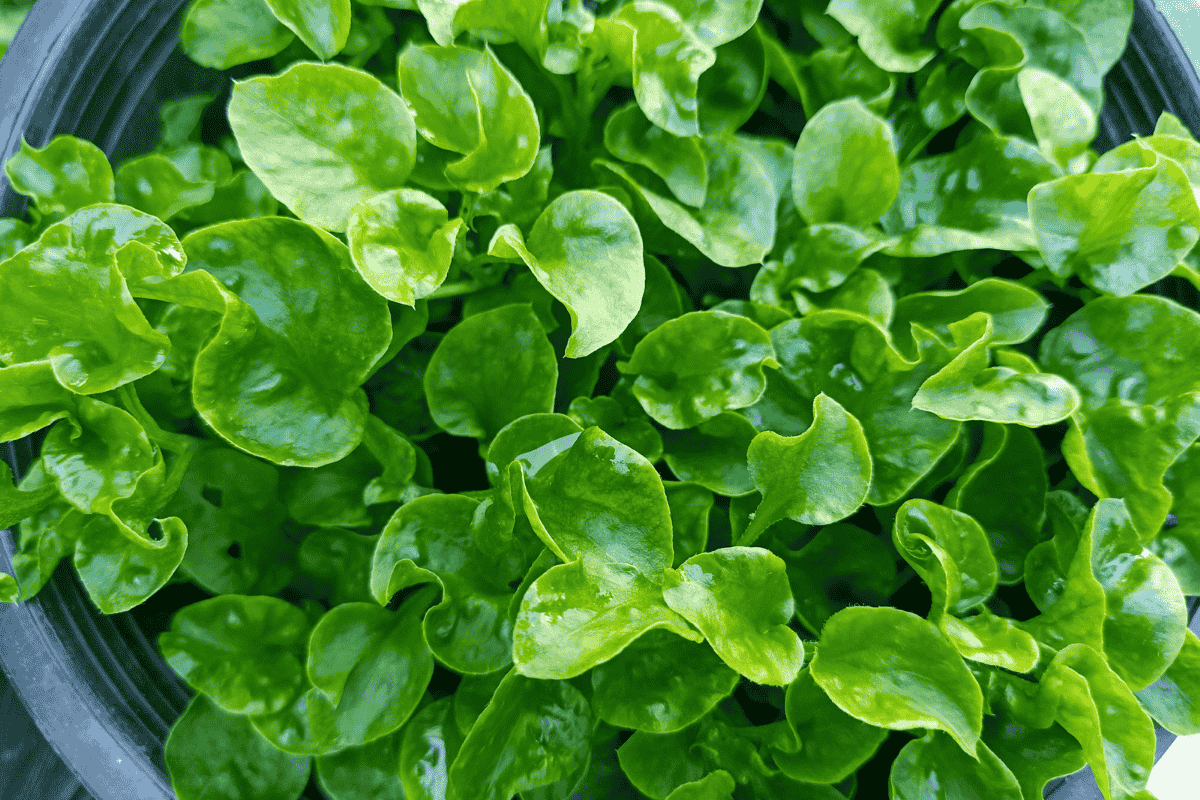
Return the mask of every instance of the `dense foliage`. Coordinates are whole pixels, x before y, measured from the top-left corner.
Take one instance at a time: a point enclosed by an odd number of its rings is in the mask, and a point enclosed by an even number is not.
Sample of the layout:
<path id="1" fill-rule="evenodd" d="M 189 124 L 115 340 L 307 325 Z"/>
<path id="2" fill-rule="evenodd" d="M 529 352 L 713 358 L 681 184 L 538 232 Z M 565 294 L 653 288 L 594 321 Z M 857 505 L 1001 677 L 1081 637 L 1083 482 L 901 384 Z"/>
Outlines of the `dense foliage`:
<path id="1" fill-rule="evenodd" d="M 158 146 L 113 168 L 96 146 L 66 135 L 22 150 L 5 165 L 10 185 L 33 200 L 28 220 L 0 219 L 0 441 L 38 435 L 40 454 L 18 484 L 0 475 L 0 525 L 19 524 L 19 550 L 0 588 L 7 602 L 32 598 L 66 556 L 102 613 L 128 611 L 168 586 L 196 588 L 158 641 L 166 661 L 197 693 L 168 738 L 165 757 L 179 800 L 295 800 L 314 777 L 330 800 L 602 800 L 834 800 L 864 797 L 1033 800 L 1052 779 L 1090 765 L 1106 798 L 1146 798 L 1156 721 L 1178 733 L 1200 733 L 1200 640 L 1187 630 L 1186 595 L 1200 594 L 1200 315 L 1175 301 L 1200 286 L 1200 144 L 1175 118 L 1101 156 L 1093 148 L 1105 74 L 1122 53 L 1133 10 L 1130 0 L 767 0 L 193 0 L 182 23 L 182 47 L 201 65 L 238 70 L 228 97 L 188 96 L 164 106 Z"/>

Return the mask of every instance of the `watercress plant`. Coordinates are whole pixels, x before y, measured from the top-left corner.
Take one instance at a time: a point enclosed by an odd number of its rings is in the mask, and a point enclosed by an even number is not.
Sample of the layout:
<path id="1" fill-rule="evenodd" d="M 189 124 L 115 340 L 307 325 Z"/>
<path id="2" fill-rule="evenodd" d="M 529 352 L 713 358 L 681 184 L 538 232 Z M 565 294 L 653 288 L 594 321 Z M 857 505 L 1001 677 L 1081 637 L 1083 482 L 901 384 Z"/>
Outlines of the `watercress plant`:
<path id="1" fill-rule="evenodd" d="M 182 48 L 202 66 L 238 69 L 229 96 L 191 95 L 166 104 L 155 149 L 113 168 L 98 147 L 66 135 L 22 148 L 4 167 L 11 186 L 31 200 L 28 218 L 0 220 L 0 442 L 36 436 L 41 451 L 17 482 L 0 467 L 0 524 L 19 526 L 18 549 L 0 599 L 28 601 L 67 555 L 101 613 L 128 611 L 172 583 L 194 587 L 158 641 L 167 664 L 197 693 L 166 740 L 165 761 L 179 800 L 296 800 L 311 777 L 329 800 L 864 798 L 1040 798 L 1048 781 L 1089 766 L 1107 800 L 1146 799 L 1156 722 L 1177 733 L 1200 733 L 1200 641 L 1188 629 L 1187 596 L 1200 593 L 1200 316 L 1193 309 L 1200 284 L 1200 142 L 1173 117 L 1103 155 L 1093 149 L 1105 75 L 1123 52 L 1133 3 L 1054 0 L 602 0 L 192 0 L 182 21 Z"/>

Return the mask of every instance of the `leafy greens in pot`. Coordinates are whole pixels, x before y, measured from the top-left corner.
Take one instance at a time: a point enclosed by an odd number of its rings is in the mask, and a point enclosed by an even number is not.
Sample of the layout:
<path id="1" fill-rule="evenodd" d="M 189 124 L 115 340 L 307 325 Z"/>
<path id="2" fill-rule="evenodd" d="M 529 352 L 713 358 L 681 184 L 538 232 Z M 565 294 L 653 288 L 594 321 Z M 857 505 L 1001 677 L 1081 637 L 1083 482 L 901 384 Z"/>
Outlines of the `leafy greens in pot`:
<path id="1" fill-rule="evenodd" d="M 1104 75 L 1122 53 L 1132 2 L 795 0 L 192 0 L 182 22 L 182 48 L 201 65 L 224 68 L 268 60 L 267 69 L 235 82 L 224 117 L 209 96 L 182 97 L 162 108 L 163 136 L 152 151 L 113 168 L 98 147 L 66 135 L 22 148 L 4 167 L 11 186 L 32 200 L 28 219 L 0 219 L 0 440 L 45 432 L 40 454 L 19 481 L 0 468 L 0 522 L 19 531 L 11 575 L 0 573 L 0 600 L 29 600 L 67 555 L 101 613 L 126 611 L 180 580 L 213 596 L 180 609 L 158 641 L 167 663 L 198 693 L 168 737 L 164 759 L 180 800 L 296 800 L 311 774 L 329 800 L 506 798 L 720 800 L 891 798 L 1040 798 L 1047 782 L 1089 764 L 1107 800 L 1146 797 L 1156 721 L 1176 733 L 1200 733 L 1200 643 L 1187 629 L 1187 597 L 1199 592 L 1200 315 L 1181 303 L 1200 288 L 1200 142 L 1173 117 L 1104 155 L 1092 149 Z"/>

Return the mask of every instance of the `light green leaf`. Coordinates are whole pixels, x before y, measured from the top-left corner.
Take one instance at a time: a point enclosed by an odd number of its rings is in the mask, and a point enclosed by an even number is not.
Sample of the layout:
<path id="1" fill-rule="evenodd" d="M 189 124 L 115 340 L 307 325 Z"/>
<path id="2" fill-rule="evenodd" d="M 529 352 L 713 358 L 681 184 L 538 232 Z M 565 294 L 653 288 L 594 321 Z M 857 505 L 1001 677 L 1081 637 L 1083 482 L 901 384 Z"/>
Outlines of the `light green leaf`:
<path id="1" fill-rule="evenodd" d="M 934 0 L 915 0 L 899 9 L 882 0 L 832 0 L 826 12 L 843 25 L 851 33 L 858 37 L 858 44 L 873 62 L 883 69 L 893 72 L 904 73 L 916 72 L 933 58 L 936 52 L 929 24 L 940 4 Z"/>
<path id="2" fill-rule="evenodd" d="M 692 556 L 672 575 L 663 593 L 669 606 L 696 626 L 708 639 L 718 656 L 731 667 L 757 683 L 772 685 L 786 685 L 794 680 L 804 662 L 804 645 L 788 625 L 794 615 L 794 602 L 782 560 L 762 548 L 732 547 Z"/>
<path id="3" fill-rule="evenodd" d="M 931 731 L 923 737 L 912 741 L 900 751 L 892 765 L 889 782 L 889 796 L 895 800 L 970 800 L 977 797 L 986 797 L 998 800 L 1022 800 L 1022 792 L 1016 776 L 985 744 L 979 747 L 975 759 L 964 753 L 949 736 L 939 731 Z"/>
<path id="4" fill-rule="evenodd" d="M 775 522 L 787 518 L 809 525 L 828 525 L 850 516 L 865 500 L 871 483 L 872 462 L 862 425 L 836 401 L 821 393 L 813 401 L 813 424 L 800 436 L 785 437 L 769 431 L 759 433 L 750 445 L 747 455 L 751 478 L 763 498 L 740 543 L 752 544 Z"/>
<path id="5" fill-rule="evenodd" d="M 1182 736 L 1200 733 L 1200 639 L 1189 629 L 1180 653 L 1159 679 L 1135 694 L 1139 702 L 1155 721 L 1173 733 Z"/>
<path id="6" fill-rule="evenodd" d="M 182 22 L 181 34 L 182 46 L 187 55 L 202 66 L 218 69 L 224 69 L 276 55 L 294 40 L 293 32 L 275 17 L 265 0 L 192 0 Z"/>
<path id="7" fill-rule="evenodd" d="M 324 60 L 329 60 L 339 53 L 345 46 L 350 33 L 352 14 L 350 0 L 265 0 L 274 15 L 289 28 L 314 52 Z"/>
<path id="8" fill-rule="evenodd" d="M 612 156 L 626 162 L 641 165 L 660 177 L 680 202 L 701 209 L 705 204 L 709 179 L 706 157 L 698 139 L 674 135 L 651 123 L 633 102 L 611 112 L 604 126 L 604 146 Z"/>
<path id="9" fill-rule="evenodd" d="M 507 225 L 496 232 L 489 248 L 490 255 L 520 256 L 547 291 L 567 307 L 572 323 L 572 335 L 565 348 L 568 359 L 587 356 L 615 340 L 636 316 L 641 305 L 645 282 L 640 231 L 629 212 L 617 201 L 599 191 L 581 190 L 560 195 L 538 217 L 526 240 L 516 226 Z"/>
<path id="10" fill-rule="evenodd" d="M 113 171 L 104 153 L 93 143 L 71 136 L 61 135 L 55 137 L 42 148 L 33 147 L 22 137 L 20 149 L 4 165 L 5 174 L 15 191 L 32 199 L 39 213 L 50 219 L 60 218 L 95 203 L 111 203 L 115 198 Z"/>
<path id="11" fill-rule="evenodd" d="M 449 270 L 455 246 L 465 226 L 461 219 L 449 220 L 445 207 L 433 197 L 416 189 L 395 189 L 362 201 L 350 210 L 347 237 L 355 267 L 371 287 L 391 301 L 414 306 L 415 301 L 432 293 L 443 283 Z"/>
<path id="12" fill-rule="evenodd" d="M 948 732 L 969 756 L 975 753 L 982 728 L 982 691 L 951 642 L 932 624 L 898 608 L 848 608 L 831 617 L 823 629 L 810 669 L 817 683 L 843 711 L 869 724 L 892 729 L 929 728 Z"/>
<path id="13" fill-rule="evenodd" d="M 838 222 L 854 225 L 874 223 L 886 212 L 896 198 L 900 183 L 900 173 L 893 132 L 889 123 L 872 112 L 856 97 L 827 104 L 809 120 L 802 130 L 794 154 L 792 190 L 797 208 L 806 221 L 812 224 Z"/>
<path id="14" fill-rule="evenodd" d="M 350 211 L 358 203 L 384 191 L 402 186 L 415 164 L 416 131 L 412 113 L 401 97 L 368 73 L 337 64 L 296 63 L 275 77 L 254 77 L 235 84 L 229 108 L 229 120 L 244 160 L 274 195 L 302 219 L 326 230 L 345 231 Z"/>

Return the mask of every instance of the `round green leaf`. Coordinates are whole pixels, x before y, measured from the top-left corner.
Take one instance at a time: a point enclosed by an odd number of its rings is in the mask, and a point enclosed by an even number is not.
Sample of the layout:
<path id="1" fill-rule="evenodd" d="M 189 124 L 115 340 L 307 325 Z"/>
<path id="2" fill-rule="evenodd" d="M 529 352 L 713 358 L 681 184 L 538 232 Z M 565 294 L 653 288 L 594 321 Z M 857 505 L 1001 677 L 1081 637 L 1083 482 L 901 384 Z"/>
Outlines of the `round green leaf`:
<path id="1" fill-rule="evenodd" d="M 788 626 L 794 615 L 794 602 L 783 561 L 768 551 L 758 548 L 732 547 L 694 556 L 682 564 L 663 593 L 668 605 L 699 629 L 726 664 L 757 683 L 786 686 L 794 680 L 804 661 L 804 645 Z"/>
<path id="2" fill-rule="evenodd" d="M 192 267 L 215 277 L 202 293 L 188 290 L 201 284 L 204 274 L 179 276 L 194 279 L 191 284 L 181 283 L 176 301 L 203 306 L 216 293 L 221 299 L 224 315 L 219 330 L 196 358 L 193 399 L 203 419 L 227 441 L 253 454 L 281 464 L 315 467 L 338 460 L 350 453 L 362 440 L 366 416 L 360 387 L 389 344 L 391 328 L 386 301 L 371 290 L 353 268 L 348 249 L 331 235 L 293 219 L 270 217 L 224 223 L 202 229 L 186 237 L 184 245 Z"/>
<path id="3" fill-rule="evenodd" d="M 893 540 L 899 553 L 915 570 L 930 589 L 932 596 L 931 621 L 938 622 L 944 614 L 964 614 L 987 601 L 994 594 L 998 580 L 998 569 L 986 535 L 977 522 L 965 514 L 923 499 L 913 499 L 903 504 L 897 512 L 893 532 Z"/>
<path id="4" fill-rule="evenodd" d="M 310 626 L 307 616 L 302 610 L 280 599 L 260 596 L 224 595 L 187 606 L 175 614 L 169 631 L 159 636 L 159 646 L 168 664 L 191 686 L 227 712 L 246 715 L 280 712 L 295 699 L 304 683 L 303 662 Z"/>
<path id="5" fill-rule="evenodd" d="M 726 410 L 747 407 L 758 400 L 766 386 L 764 366 L 774 366 L 774 352 L 767 332 L 747 318 L 718 311 L 692 312 L 665 323 L 640 341 L 628 363 L 620 367 L 625 374 L 636 375 L 632 393 L 650 416 L 668 428 L 677 430 L 696 426 Z"/>
<path id="6" fill-rule="evenodd" d="M 697 483 L 718 494 L 732 497 L 748 494 L 755 490 L 747 462 L 747 450 L 758 432 L 745 417 L 735 412 L 723 412 L 693 428 L 680 432 L 669 431 L 664 438 L 664 458 L 673 473 L 682 481 Z"/>
<path id="7" fill-rule="evenodd" d="M 926 736 L 909 742 L 899 753 L 892 765 L 889 782 L 890 796 L 896 800 L 969 800 L 980 797 L 994 798 L 998 800 L 1022 800 L 1022 791 L 1014 774 L 985 744 L 978 748 L 978 758 L 973 758 L 963 752 L 950 737 L 939 731 L 930 731 Z"/>
<path id="8" fill-rule="evenodd" d="M 401 778 L 396 767 L 400 759 L 402 737 L 407 728 L 403 731 L 397 731 L 360 747 L 348 748 L 337 753 L 317 756 L 314 763 L 318 784 L 330 800 L 402 800 L 406 797 Z"/>
<path id="9" fill-rule="evenodd" d="M 872 462 L 862 425 L 836 401 L 821 393 L 813 402 L 813 424 L 800 436 L 785 437 L 769 431 L 759 433 L 752 442 L 747 453 L 751 478 L 763 498 L 751 524 L 741 539 L 742 544 L 751 544 L 772 524 L 786 517 L 807 525 L 827 525 L 849 516 L 863 504 L 871 484 Z"/>
<path id="10" fill-rule="evenodd" d="M 229 107 L 229 120 L 243 158 L 272 194 L 304 220 L 330 231 L 344 231 L 353 206 L 383 191 L 400 187 L 414 167 L 416 134 L 411 111 L 399 96 L 368 73 L 337 64 L 297 63 L 275 77 L 254 77 L 235 84 Z"/>
<path id="11" fill-rule="evenodd" d="M 416 300 L 428 296 L 443 283 L 448 273 L 456 243 L 464 227 L 462 219 L 450 221 L 445 207 L 433 197 L 414 189 L 396 189 L 364 200 L 351 209 L 347 232 L 348 241 L 355 266 L 366 281 L 379 293 L 393 302 L 414 306 Z"/>
<path id="12" fill-rule="evenodd" d="M 795 149 L 792 182 L 793 197 L 800 214 L 811 224 L 841 222 L 853 225 L 874 223 L 886 212 L 896 198 L 900 183 L 900 173 L 893 132 L 889 123 L 872 112 L 856 97 L 827 104 L 803 127 Z"/>
<path id="13" fill-rule="evenodd" d="M 616 340 L 637 314 L 642 301 L 645 279 L 640 231 L 626 208 L 607 194 L 589 190 L 561 194 L 542 213 L 535 222 L 526 241 L 517 227 L 508 225 L 497 231 L 488 252 L 502 256 L 519 256 L 549 293 L 566 306 L 572 320 L 572 335 L 566 346 L 567 358 L 581 358 Z"/>
<path id="14" fill-rule="evenodd" d="M 330 60 L 344 48 L 351 31 L 352 12 L 350 0 L 265 0 L 275 17 L 298 35 L 302 42 L 323 60 Z"/>
<path id="15" fill-rule="evenodd" d="M 884 729 L 869 725 L 847 714 L 834 704 L 813 679 L 806 668 L 787 689 L 785 708 L 788 723 L 800 741 L 800 751 L 792 753 L 777 749 L 773 752 L 774 761 L 784 773 L 795 780 L 813 783 L 830 784 L 837 783 L 852 775 L 873 756 L 889 733 Z"/>
<path id="16" fill-rule="evenodd" d="M 434 352 L 424 376 L 424 388 L 431 415 L 440 428 L 453 435 L 490 440 L 507 424 L 527 414 L 547 413 L 552 410 L 558 370 L 554 351 L 530 305 L 508 305 L 469 317 L 451 329 Z"/>
<path id="17" fill-rule="evenodd" d="M 450 768 L 446 800 L 508 800 L 516 793 L 550 785 L 574 773 L 589 753 L 588 742 L 592 720 L 587 701 L 579 691 L 564 681 L 534 680 L 511 671 L 501 683 L 491 701 L 470 730 Z"/>
<path id="18" fill-rule="evenodd" d="M 62 135 L 55 137 L 42 148 L 31 147 L 22 137 L 20 149 L 4 163 L 4 172 L 15 191 L 32 199 L 39 212 L 49 219 L 68 215 L 82 208 L 97 203 L 111 203 L 115 198 L 113 170 L 102 150 L 92 143 L 72 136 Z"/>
<path id="19" fill-rule="evenodd" d="M 289 755 L 276 749 L 256 731 L 246 717 L 226 713 L 202 695 L 197 695 L 172 727 L 165 744 L 164 755 L 172 787 L 178 800 L 298 800 L 309 779 L 311 763 L 308 758 Z"/>
<path id="20" fill-rule="evenodd" d="M 705 203 L 709 178 L 706 158 L 698 139 L 676 136 L 649 121 L 635 103 L 630 103 L 610 113 L 604 128 L 604 144 L 609 153 L 620 160 L 645 167 L 662 179 L 681 203 L 700 209 Z"/>
<path id="21" fill-rule="evenodd" d="M 350 603 L 338 606 L 324 615 L 314 628 L 308 643 L 307 673 L 314 687 L 308 698 L 308 710 L 313 734 L 319 743 L 344 747 L 363 745 L 397 730 L 415 710 L 433 674 L 433 659 L 416 622 L 418 615 L 425 611 L 428 594 L 413 595 L 397 613 L 368 603 Z"/>
<path id="22" fill-rule="evenodd" d="M 941 4 L 935 0 L 917 0 L 898 9 L 885 0 L 833 0 L 826 11 L 858 39 L 858 44 L 876 65 L 891 72 L 906 73 L 916 72 L 936 54 L 929 22 Z"/>
<path id="23" fill-rule="evenodd" d="M 275 17 L 265 0 L 192 0 L 182 21 L 181 36 L 183 49 L 190 58 L 203 66 L 219 69 L 224 69 L 273 56 L 288 46 L 295 39 L 292 31 Z"/>
<path id="24" fill-rule="evenodd" d="M 741 677 L 723 663 L 706 644 L 692 642 L 666 631 L 656 630 L 643 635 L 613 659 L 594 668 L 591 673 L 592 707 L 599 718 L 614 726 L 657 733 L 666 733 L 682 729 L 709 712 L 722 699 L 730 694 Z"/>
<path id="25" fill-rule="evenodd" d="M 455 722 L 453 711 L 457 700 L 462 692 L 461 687 L 453 697 L 443 698 L 426 706 L 415 714 L 401 732 L 402 740 L 399 757 L 399 779 L 403 786 L 403 797 L 407 800 L 445 800 L 449 771 L 463 743 L 464 735 Z"/>
<path id="26" fill-rule="evenodd" d="M 490 192 L 506 181 L 512 181 L 528 173 L 534 167 L 540 144 L 540 130 L 533 102 L 516 78 L 490 51 L 456 46 L 414 45 L 405 49 L 399 58 L 399 85 L 401 93 L 415 116 L 417 129 L 425 140 L 445 151 L 461 154 L 462 159 L 445 164 L 444 177 L 458 189 L 474 192 Z"/>
<path id="27" fill-rule="evenodd" d="M 900 609 L 856 607 L 844 609 L 831 617 L 824 627 L 810 668 L 814 680 L 843 711 L 869 724 L 892 729 L 931 728 L 948 732 L 969 756 L 973 754 L 982 729 L 983 696 L 980 687 L 954 647 L 933 624 Z"/>

